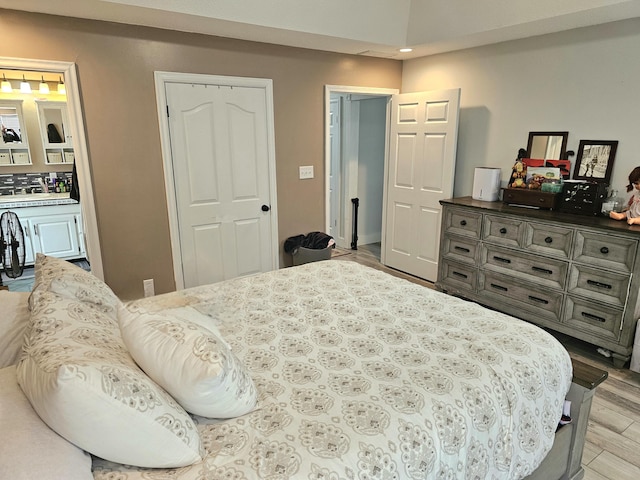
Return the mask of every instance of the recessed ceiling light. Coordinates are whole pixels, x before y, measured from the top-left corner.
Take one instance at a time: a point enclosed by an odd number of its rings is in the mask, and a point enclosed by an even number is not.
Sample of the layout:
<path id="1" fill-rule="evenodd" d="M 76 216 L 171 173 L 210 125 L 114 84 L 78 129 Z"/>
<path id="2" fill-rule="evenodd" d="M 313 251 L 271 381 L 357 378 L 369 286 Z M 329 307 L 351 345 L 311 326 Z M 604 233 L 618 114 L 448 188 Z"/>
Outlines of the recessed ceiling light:
<path id="1" fill-rule="evenodd" d="M 398 52 L 405 53 L 412 52 L 413 49 L 411 48 L 402 48 L 398 50 L 400 51 Z"/>

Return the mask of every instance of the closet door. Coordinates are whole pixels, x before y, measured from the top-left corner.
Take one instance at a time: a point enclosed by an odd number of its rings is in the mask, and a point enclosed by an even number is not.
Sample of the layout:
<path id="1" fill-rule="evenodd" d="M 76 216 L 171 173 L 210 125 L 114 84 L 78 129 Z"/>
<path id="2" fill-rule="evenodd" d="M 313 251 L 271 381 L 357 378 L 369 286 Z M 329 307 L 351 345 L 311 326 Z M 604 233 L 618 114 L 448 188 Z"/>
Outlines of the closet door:
<path id="1" fill-rule="evenodd" d="M 270 186 L 269 158 L 270 146 L 267 97 L 264 88 L 204 84 L 166 83 L 176 208 L 178 219 L 181 262 L 185 288 L 270 270 L 275 268 L 271 206 L 273 193 Z"/>

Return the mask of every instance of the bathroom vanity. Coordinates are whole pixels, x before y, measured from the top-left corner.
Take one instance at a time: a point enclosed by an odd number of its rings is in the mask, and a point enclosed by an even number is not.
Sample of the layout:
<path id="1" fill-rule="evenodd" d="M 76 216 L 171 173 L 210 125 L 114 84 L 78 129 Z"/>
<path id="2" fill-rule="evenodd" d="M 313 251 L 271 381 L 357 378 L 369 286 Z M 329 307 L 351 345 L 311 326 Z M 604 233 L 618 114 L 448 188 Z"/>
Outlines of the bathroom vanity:
<path id="1" fill-rule="evenodd" d="M 0 214 L 9 210 L 17 214 L 23 229 L 25 238 L 26 265 L 34 264 L 36 252 L 69 260 L 82 258 L 86 256 L 80 204 L 69 197 L 69 193 L 39 193 L 23 195 L 0 196 Z"/>

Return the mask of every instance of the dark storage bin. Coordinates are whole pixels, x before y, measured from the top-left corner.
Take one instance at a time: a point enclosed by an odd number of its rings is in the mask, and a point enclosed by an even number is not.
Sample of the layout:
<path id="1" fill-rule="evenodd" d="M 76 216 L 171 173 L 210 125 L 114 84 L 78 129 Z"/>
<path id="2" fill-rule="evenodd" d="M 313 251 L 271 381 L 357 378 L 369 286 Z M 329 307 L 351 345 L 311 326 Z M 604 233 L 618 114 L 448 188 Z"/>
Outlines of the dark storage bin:
<path id="1" fill-rule="evenodd" d="M 296 251 L 292 253 L 293 265 L 300 265 L 312 262 L 326 260 L 330 259 L 333 246 L 330 246 L 323 249 L 312 249 L 303 247 L 299 247 Z"/>

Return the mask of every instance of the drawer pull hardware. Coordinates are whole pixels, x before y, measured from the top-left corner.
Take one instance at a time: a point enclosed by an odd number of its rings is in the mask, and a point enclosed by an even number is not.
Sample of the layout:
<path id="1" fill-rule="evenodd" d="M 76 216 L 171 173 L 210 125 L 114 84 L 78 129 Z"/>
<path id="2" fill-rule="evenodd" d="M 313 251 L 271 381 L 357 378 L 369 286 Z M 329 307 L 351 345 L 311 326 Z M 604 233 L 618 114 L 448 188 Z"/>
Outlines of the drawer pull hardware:
<path id="1" fill-rule="evenodd" d="M 502 234 L 506 234 L 507 233 L 507 229 L 503 227 L 498 231 Z"/>
<path id="2" fill-rule="evenodd" d="M 596 281 L 592 280 L 587 280 L 587 284 L 597 287 L 602 288 L 608 289 L 612 289 L 612 287 L 611 285 Z"/>
<path id="3" fill-rule="evenodd" d="M 511 260 L 507 259 L 502 257 L 494 256 L 494 260 L 504 263 L 508 263 L 507 264 L 511 263 Z"/>
<path id="4" fill-rule="evenodd" d="M 606 319 L 602 317 L 591 314 L 586 312 L 582 312 L 581 315 L 586 318 L 592 320 L 594 320 L 600 322 L 606 322 Z"/>
<path id="5" fill-rule="evenodd" d="M 554 272 L 551 270 L 535 266 L 533 266 L 532 269 L 533 270 L 537 272 L 548 274 L 552 274 Z"/>
<path id="6" fill-rule="evenodd" d="M 550 244 L 552 243 L 553 239 L 552 237 L 547 237 L 544 239 L 545 243 Z"/>
<path id="7" fill-rule="evenodd" d="M 466 253 L 469 253 L 470 251 L 470 249 L 463 247 L 459 246 L 455 246 L 454 249 L 457 250 L 462 251 Z"/>
<path id="8" fill-rule="evenodd" d="M 606 247 L 602 247 L 600 250 L 601 253 L 603 254 L 607 254 L 609 253 L 609 249 Z"/>
<path id="9" fill-rule="evenodd" d="M 544 304 L 548 304 L 549 302 L 550 301 L 537 297 L 529 295 L 528 298 L 533 301 Z"/>
<path id="10" fill-rule="evenodd" d="M 461 226 L 466 226 L 467 224 L 466 220 L 461 220 L 460 223 Z"/>
<path id="11" fill-rule="evenodd" d="M 461 277 L 467 279 L 468 277 L 468 275 L 455 271 L 454 271 L 451 273 L 455 276 Z"/>
<path id="12" fill-rule="evenodd" d="M 492 283 L 491 282 L 490 286 L 496 289 L 499 290 L 506 292 L 509 289 L 503 286 Z"/>

